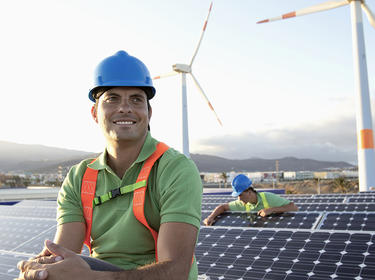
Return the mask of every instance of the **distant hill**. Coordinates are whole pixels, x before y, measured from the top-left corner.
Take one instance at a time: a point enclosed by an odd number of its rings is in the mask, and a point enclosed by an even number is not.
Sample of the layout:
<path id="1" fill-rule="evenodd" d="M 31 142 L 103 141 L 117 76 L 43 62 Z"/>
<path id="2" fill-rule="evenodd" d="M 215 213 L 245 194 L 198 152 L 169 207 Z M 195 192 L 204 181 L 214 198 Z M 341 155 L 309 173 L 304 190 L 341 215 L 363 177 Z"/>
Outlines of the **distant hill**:
<path id="1" fill-rule="evenodd" d="M 0 141 L 0 171 L 6 172 L 9 171 L 31 171 L 43 173 L 49 173 L 56 172 L 59 166 L 67 168 L 81 161 L 82 159 L 97 156 L 97 154 L 87 152 L 50 147 L 39 145 L 27 145 L 8 142 Z M 231 171 L 242 172 L 271 171 L 275 171 L 275 161 L 279 160 L 279 171 L 299 171 L 303 170 L 318 171 L 331 169 L 354 168 L 355 166 L 345 162 L 339 162 L 321 161 L 310 159 L 300 159 L 292 157 L 287 157 L 279 159 L 268 159 L 254 158 L 239 160 L 228 159 L 216 156 L 197 154 L 190 154 L 196 164 L 200 172 L 227 172 Z"/>
<path id="2" fill-rule="evenodd" d="M 244 172 L 269 171 L 275 171 L 275 161 L 279 160 L 279 171 L 301 171 L 305 170 L 314 171 L 321 171 L 331 169 L 356 168 L 355 166 L 345 162 L 320 161 L 311 159 L 300 159 L 292 157 L 287 157 L 279 159 L 269 159 L 253 158 L 241 160 L 232 160 L 221 157 L 197 154 L 191 154 L 192 158 L 201 172 L 227 172 L 231 171 Z"/>
<path id="3" fill-rule="evenodd" d="M 92 153 L 74 150 L 43 146 L 41 145 L 35 145 L 19 144 L 10 142 L 0 141 L 0 171 L 21 171 L 38 169 L 47 167 L 61 162 L 79 158 L 83 158 L 92 155 Z"/>

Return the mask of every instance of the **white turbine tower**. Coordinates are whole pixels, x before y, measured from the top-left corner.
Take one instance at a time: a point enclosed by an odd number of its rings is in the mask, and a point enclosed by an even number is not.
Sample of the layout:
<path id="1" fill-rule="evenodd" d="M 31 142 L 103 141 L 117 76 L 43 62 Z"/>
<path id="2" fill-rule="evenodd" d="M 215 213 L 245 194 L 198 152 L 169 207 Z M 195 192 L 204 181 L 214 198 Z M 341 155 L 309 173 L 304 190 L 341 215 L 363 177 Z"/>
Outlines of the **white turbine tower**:
<path id="1" fill-rule="evenodd" d="M 285 19 L 340 7 L 346 5 L 350 5 L 351 9 L 352 30 L 353 50 L 353 54 L 355 71 L 355 79 L 357 102 L 356 118 L 357 128 L 357 136 L 358 166 L 360 191 L 368 191 L 371 187 L 375 187 L 375 159 L 371 111 L 367 67 L 366 61 L 365 46 L 362 18 L 361 6 L 366 14 L 371 25 L 375 28 L 375 18 L 363 0 L 345 0 L 343 1 L 330 1 L 303 9 L 285 14 L 281 16 L 260 21 L 256 23 L 263 23 Z"/>
<path id="2" fill-rule="evenodd" d="M 173 72 L 155 77 L 153 80 L 176 75 L 181 74 L 182 88 L 182 130 L 183 152 L 185 156 L 190 157 L 189 146 L 188 123 L 187 97 L 186 84 L 186 74 L 190 74 L 199 91 L 202 95 L 208 104 L 210 108 L 214 113 L 221 126 L 222 124 L 219 118 L 214 109 L 196 78 L 192 72 L 192 65 L 197 54 L 202 40 L 205 32 L 212 7 L 212 3 L 211 1 L 208 14 L 203 27 L 199 41 L 192 58 L 189 64 L 175 64 L 172 66 Z"/>

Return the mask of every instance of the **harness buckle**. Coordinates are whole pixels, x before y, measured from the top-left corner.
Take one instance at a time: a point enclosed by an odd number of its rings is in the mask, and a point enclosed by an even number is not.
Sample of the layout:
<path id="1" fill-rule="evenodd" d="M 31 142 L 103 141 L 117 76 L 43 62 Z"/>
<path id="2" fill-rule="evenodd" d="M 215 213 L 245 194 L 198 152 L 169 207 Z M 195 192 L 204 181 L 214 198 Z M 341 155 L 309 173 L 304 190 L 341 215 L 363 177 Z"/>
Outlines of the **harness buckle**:
<path id="1" fill-rule="evenodd" d="M 118 187 L 117 189 L 111 190 L 111 194 L 112 198 L 116 198 L 116 197 L 121 195 L 120 189 Z"/>

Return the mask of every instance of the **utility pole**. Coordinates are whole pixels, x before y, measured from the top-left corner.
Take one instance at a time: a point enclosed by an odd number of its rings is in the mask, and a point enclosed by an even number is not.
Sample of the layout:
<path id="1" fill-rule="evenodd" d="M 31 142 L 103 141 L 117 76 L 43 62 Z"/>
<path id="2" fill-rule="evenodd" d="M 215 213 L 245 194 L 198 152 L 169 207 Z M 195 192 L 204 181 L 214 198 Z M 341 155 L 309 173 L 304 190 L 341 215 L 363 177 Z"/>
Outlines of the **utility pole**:
<path id="1" fill-rule="evenodd" d="M 277 160 L 275 161 L 276 171 L 276 187 L 278 185 L 278 181 L 279 169 L 279 161 Z M 275 188 L 275 185 L 272 187 Z"/>

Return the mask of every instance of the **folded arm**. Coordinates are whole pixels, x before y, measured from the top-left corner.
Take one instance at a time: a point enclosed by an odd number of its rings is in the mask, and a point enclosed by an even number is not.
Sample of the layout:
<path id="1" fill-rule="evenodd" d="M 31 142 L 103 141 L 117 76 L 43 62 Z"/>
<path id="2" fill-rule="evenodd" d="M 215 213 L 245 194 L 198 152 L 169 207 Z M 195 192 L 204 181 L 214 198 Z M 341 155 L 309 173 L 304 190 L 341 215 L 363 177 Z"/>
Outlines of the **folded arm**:
<path id="1" fill-rule="evenodd" d="M 48 280 L 61 280 L 65 279 L 74 280 L 111 280 L 142 279 L 176 279 L 187 279 L 190 271 L 198 229 L 190 224 L 170 222 L 162 224 L 159 229 L 158 246 L 158 254 L 159 262 L 132 270 L 126 270 L 118 272 L 104 272 L 94 271 L 76 254 L 70 250 L 55 244 L 47 243 L 47 248 L 54 255 L 62 256 L 63 260 L 55 262 L 55 257 L 48 257 L 40 259 L 37 261 L 28 261 L 20 262 L 18 266 L 22 272 L 19 279 L 34 280 L 43 280 L 48 278 Z M 48 272 L 40 275 L 40 271 Z"/>

